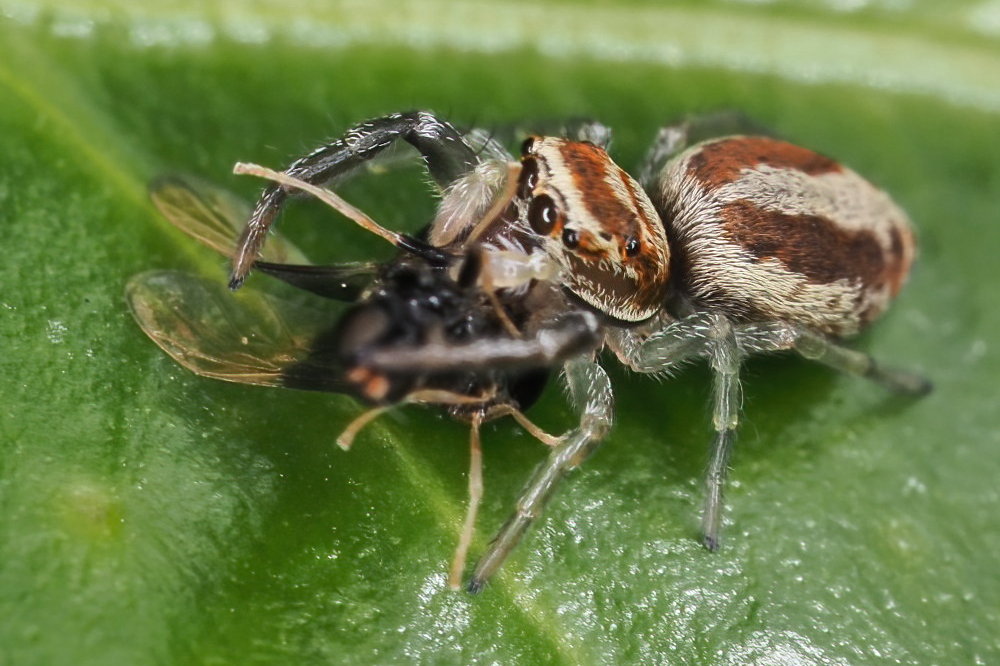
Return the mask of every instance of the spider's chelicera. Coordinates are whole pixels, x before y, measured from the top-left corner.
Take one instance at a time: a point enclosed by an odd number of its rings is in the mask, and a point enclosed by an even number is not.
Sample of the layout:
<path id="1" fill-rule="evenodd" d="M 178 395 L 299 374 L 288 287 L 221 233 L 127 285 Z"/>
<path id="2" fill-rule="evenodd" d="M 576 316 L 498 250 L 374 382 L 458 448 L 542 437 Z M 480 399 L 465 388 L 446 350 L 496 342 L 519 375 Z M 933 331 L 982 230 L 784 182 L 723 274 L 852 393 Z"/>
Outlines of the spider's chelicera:
<path id="1" fill-rule="evenodd" d="M 730 135 L 691 144 L 691 135 L 708 127 L 688 124 L 662 129 L 636 180 L 614 163 L 606 151 L 610 131 L 595 123 L 580 124 L 565 136 L 529 136 L 517 161 L 498 143 L 477 131 L 463 133 L 428 112 L 409 112 L 366 121 L 276 173 L 253 165 L 237 165 L 237 171 L 272 179 L 247 219 L 226 194 L 189 180 L 165 179 L 153 185 L 153 200 L 174 224 L 232 259 L 231 289 L 238 288 L 253 268 L 318 295 L 353 303 L 340 317 L 263 297 L 253 313 L 241 311 L 226 291 L 179 272 L 139 274 L 128 285 L 129 302 L 142 328 L 181 364 L 202 375 L 246 383 L 352 393 L 372 404 L 337 440 L 346 449 L 362 426 L 387 408 L 403 403 L 436 404 L 471 424 L 470 505 L 450 580 L 458 585 L 482 492 L 479 424 L 509 414 L 551 450 L 522 493 L 515 510 L 475 567 L 467 589 L 478 592 L 520 540 L 562 477 L 581 463 L 609 433 L 613 419 L 612 386 L 598 358 L 604 348 L 637 373 L 665 373 L 690 360 L 706 358 L 714 376 L 713 438 L 702 521 L 703 543 L 718 548 L 724 478 L 738 423 L 741 362 L 750 354 L 788 350 L 846 372 L 871 379 L 896 392 L 919 395 L 930 388 L 918 375 L 888 368 L 838 342 L 877 318 L 902 286 L 915 253 L 908 217 L 887 195 L 841 164 L 809 150 L 766 136 Z M 417 149 L 443 196 L 426 234 L 416 237 L 387 230 L 320 185 L 363 165 L 400 139 Z M 264 241 L 289 195 L 309 192 L 400 249 L 394 259 L 384 263 L 309 264 L 284 240 Z M 558 437 L 546 434 L 523 415 L 557 368 L 579 417 L 576 425 Z M 231 228 L 243 228 L 233 251 Z"/>

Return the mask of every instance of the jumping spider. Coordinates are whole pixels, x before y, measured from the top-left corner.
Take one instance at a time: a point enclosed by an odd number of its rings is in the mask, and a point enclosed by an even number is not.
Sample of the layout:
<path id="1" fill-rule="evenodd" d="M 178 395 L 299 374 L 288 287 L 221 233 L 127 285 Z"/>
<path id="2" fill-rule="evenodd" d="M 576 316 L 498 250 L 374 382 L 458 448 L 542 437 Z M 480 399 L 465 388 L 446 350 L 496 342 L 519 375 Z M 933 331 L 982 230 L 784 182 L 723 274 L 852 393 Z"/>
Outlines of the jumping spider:
<path id="1" fill-rule="evenodd" d="M 454 587 L 460 579 L 482 489 L 479 429 L 482 422 L 509 414 L 552 450 L 530 480 L 513 513 L 477 565 L 466 589 L 476 593 L 501 565 L 566 474 L 584 461 L 607 435 L 613 423 L 613 388 L 597 357 L 605 347 L 634 372 L 664 373 L 692 359 L 707 358 L 714 380 L 712 445 L 702 523 L 703 542 L 712 551 L 719 546 L 723 484 L 738 422 L 741 362 L 750 354 L 788 350 L 908 395 L 924 394 L 931 386 L 918 375 L 885 367 L 837 342 L 876 320 L 902 286 L 914 255 L 914 240 L 906 215 L 884 194 L 848 168 L 809 150 L 766 136 L 734 135 L 689 144 L 698 126 L 684 125 L 662 129 L 637 180 L 618 167 L 605 152 L 610 132 L 598 123 L 580 124 L 569 137 L 529 136 L 516 162 L 499 143 L 476 132 L 465 133 L 427 112 L 408 112 L 363 122 L 277 173 L 252 165 L 237 165 L 237 172 L 271 178 L 232 250 L 229 233 L 244 220 L 223 194 L 184 181 L 164 180 L 153 187 L 153 199 L 171 222 L 232 259 L 231 289 L 237 289 L 253 268 L 325 297 L 355 302 L 334 326 L 326 314 L 306 314 L 288 304 L 266 300 L 247 331 L 234 322 L 252 321 L 221 293 L 184 274 L 165 272 L 137 275 L 127 287 L 132 310 L 146 333 L 181 364 L 199 374 L 245 383 L 353 393 L 375 406 L 349 425 L 337 442 L 347 448 L 359 428 L 390 406 L 411 402 L 437 404 L 471 425 L 470 503 L 451 578 Z M 443 194 L 437 215 L 419 238 L 387 230 L 320 185 L 367 163 L 400 139 L 416 148 Z M 400 249 L 390 262 L 310 266 L 278 238 L 265 247 L 265 238 L 289 195 L 309 192 Z M 538 397 L 551 370 L 559 368 L 580 422 L 558 438 L 544 433 L 522 414 Z"/>

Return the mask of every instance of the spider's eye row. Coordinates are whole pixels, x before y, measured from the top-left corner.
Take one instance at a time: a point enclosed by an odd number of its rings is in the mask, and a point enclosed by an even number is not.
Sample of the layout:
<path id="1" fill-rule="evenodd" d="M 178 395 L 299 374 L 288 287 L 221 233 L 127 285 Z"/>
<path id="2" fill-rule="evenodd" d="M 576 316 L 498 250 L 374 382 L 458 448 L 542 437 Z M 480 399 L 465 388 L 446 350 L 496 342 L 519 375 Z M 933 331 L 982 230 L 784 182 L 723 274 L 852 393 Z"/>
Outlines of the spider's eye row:
<path id="1" fill-rule="evenodd" d="M 558 218 L 558 211 L 552 198 L 547 195 L 542 194 L 533 198 L 529 207 L 528 216 L 529 223 L 534 231 L 541 235 L 548 235 L 555 226 Z"/>
<path id="2" fill-rule="evenodd" d="M 517 191 L 517 197 L 523 199 L 528 199 L 531 195 L 538 183 L 538 166 L 537 161 L 533 158 L 526 158 L 522 162 Z"/>
<path id="3" fill-rule="evenodd" d="M 530 136 L 524 140 L 521 146 L 521 155 L 526 156 L 532 153 L 534 148 L 534 145 L 536 137 Z"/>

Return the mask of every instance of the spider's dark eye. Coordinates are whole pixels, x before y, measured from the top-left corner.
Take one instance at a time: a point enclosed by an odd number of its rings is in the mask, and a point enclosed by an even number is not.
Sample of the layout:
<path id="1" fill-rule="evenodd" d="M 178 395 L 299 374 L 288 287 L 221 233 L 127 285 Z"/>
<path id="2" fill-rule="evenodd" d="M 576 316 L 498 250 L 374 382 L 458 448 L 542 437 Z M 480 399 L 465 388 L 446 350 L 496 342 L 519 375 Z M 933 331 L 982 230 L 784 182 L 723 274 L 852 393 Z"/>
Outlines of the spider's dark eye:
<path id="1" fill-rule="evenodd" d="M 536 137 L 531 136 L 524 140 L 521 146 L 521 155 L 526 156 L 532 153 L 534 148 L 534 145 Z"/>
<path id="2" fill-rule="evenodd" d="M 569 228 L 563 230 L 562 239 L 565 246 L 570 249 L 575 249 L 579 244 L 579 235 L 577 231 Z"/>
<path id="3" fill-rule="evenodd" d="M 639 252 L 641 248 L 639 240 L 634 236 L 627 239 L 625 246 L 625 252 L 628 257 L 632 257 L 636 256 Z"/>
<path id="4" fill-rule="evenodd" d="M 558 212 L 554 201 L 549 196 L 542 194 L 533 198 L 529 207 L 528 216 L 529 223 L 534 231 L 541 235 L 548 235 L 554 227 L 558 218 Z"/>
<path id="5" fill-rule="evenodd" d="M 532 158 L 528 158 L 523 161 L 517 190 L 517 196 L 522 199 L 529 199 L 538 182 L 538 169 L 537 160 Z"/>

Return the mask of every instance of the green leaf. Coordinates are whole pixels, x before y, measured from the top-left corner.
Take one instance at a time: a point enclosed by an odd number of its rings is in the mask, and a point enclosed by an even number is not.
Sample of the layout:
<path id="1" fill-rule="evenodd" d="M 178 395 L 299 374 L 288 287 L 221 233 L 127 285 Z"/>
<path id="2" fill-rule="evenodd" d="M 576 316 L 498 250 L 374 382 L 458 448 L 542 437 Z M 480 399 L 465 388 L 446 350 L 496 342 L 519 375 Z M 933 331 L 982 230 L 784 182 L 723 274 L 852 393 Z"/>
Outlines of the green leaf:
<path id="1" fill-rule="evenodd" d="M 991 663 L 1000 660 L 1000 600 L 996 380 L 1000 373 L 997 274 L 1000 119 L 1000 13 L 995 2 L 679 2 L 675 3 L 365 2 L 133 2 L 100 0 L 65 3 L 0 0 L 0 345 L 0 664 L 283 663 Z M 181 369 L 141 334 L 122 296 L 128 278 L 145 270 L 182 270 L 222 282 L 224 262 L 169 226 L 146 199 L 145 184 L 162 173 L 190 172 L 252 200 L 260 184 L 228 174 L 237 159 L 278 167 L 360 119 L 407 108 L 432 108 L 459 122 L 499 129 L 568 117 L 595 117 L 615 128 L 618 162 L 634 167 L 657 128 L 688 113 L 737 108 L 785 137 L 835 156 L 886 188 L 912 213 L 923 246 L 918 266 L 894 308 L 855 344 L 879 358 L 928 373 L 937 391 L 919 402 L 891 398 L 878 388 L 792 358 L 754 359 L 745 368 L 743 426 L 733 462 L 724 548 L 712 555 L 696 544 L 701 479 L 710 435 L 707 372 L 696 366 L 661 384 L 614 368 L 618 422 L 605 447 L 566 483 L 496 581 L 476 598 L 446 590 L 445 574 L 464 517 L 467 429 L 431 410 L 401 408 L 366 428 L 349 454 L 334 447 L 335 436 L 363 408 L 348 398 L 212 382 Z M 486 496 L 472 555 L 481 552 L 544 450 L 510 422 L 485 427 Z M 341 193 L 388 227 L 416 229 L 428 220 L 434 205 L 417 170 L 359 178 Z M 287 213 L 282 228 L 316 259 L 361 260 L 388 256 L 383 243 L 307 203 Z M 552 432 L 572 423 L 562 395 L 553 387 L 530 416 Z"/>

